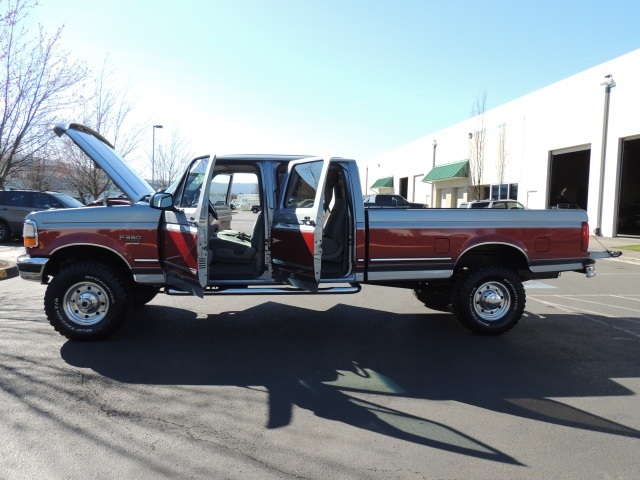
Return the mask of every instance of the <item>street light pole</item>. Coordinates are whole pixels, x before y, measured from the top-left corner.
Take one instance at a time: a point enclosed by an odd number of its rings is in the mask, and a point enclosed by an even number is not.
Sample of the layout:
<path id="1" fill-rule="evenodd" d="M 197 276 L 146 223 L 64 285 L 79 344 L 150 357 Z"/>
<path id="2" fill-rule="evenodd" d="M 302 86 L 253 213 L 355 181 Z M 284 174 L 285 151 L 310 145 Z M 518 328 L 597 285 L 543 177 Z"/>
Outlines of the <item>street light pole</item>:
<path id="1" fill-rule="evenodd" d="M 155 190 L 154 182 L 155 184 L 155 130 L 158 128 L 163 128 L 163 125 L 153 125 L 152 134 L 152 176 L 151 180 L 152 186 Z"/>

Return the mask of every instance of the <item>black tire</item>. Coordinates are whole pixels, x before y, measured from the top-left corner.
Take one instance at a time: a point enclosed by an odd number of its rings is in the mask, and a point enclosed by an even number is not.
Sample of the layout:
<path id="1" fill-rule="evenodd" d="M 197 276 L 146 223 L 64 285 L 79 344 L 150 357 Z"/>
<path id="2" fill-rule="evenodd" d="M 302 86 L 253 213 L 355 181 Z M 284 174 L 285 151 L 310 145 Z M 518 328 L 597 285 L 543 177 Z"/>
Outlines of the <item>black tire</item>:
<path id="1" fill-rule="evenodd" d="M 115 269 L 99 262 L 87 261 L 68 266 L 55 275 L 46 290 L 44 303 L 46 316 L 55 330 L 69 339 L 87 341 L 102 339 L 114 333 L 122 323 L 131 309 L 132 300 L 128 292 L 129 282 Z"/>
<path id="2" fill-rule="evenodd" d="M 419 300 L 428 308 L 432 310 L 446 312 L 450 312 L 451 295 L 444 292 L 441 292 L 429 290 L 414 289 L 414 294 L 418 300 Z"/>
<path id="3" fill-rule="evenodd" d="M 10 228 L 6 222 L 2 220 L 0 220 L 0 243 L 1 243 L 9 241 L 12 236 L 12 234 Z"/>
<path id="4" fill-rule="evenodd" d="M 135 285 L 133 292 L 134 292 L 133 305 L 134 308 L 138 308 L 144 306 L 156 297 L 160 290 L 159 288 L 151 286 L 143 285 Z"/>
<path id="5" fill-rule="evenodd" d="M 491 266 L 472 270 L 461 276 L 456 283 L 452 297 L 452 311 L 463 326 L 476 333 L 486 335 L 496 335 L 504 333 L 514 327 L 520 319 L 525 308 L 526 296 L 523 284 L 520 278 L 515 272 L 504 266 Z"/>

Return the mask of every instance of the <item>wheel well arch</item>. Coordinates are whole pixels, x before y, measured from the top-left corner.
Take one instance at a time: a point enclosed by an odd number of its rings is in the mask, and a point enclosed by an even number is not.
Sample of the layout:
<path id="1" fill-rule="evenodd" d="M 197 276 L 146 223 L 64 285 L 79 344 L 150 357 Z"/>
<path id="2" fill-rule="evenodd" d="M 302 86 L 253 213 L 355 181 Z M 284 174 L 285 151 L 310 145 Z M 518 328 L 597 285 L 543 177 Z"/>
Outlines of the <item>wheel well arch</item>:
<path id="1" fill-rule="evenodd" d="M 107 264 L 112 267 L 120 271 L 128 278 L 133 279 L 133 273 L 130 266 L 122 256 L 110 249 L 103 247 L 92 245 L 73 245 L 57 250 L 52 254 L 47 263 L 42 277 L 54 276 L 67 265 L 87 260 L 96 261 Z"/>
<path id="2" fill-rule="evenodd" d="M 523 250 L 511 244 L 499 243 L 486 243 L 471 247 L 463 252 L 458 258 L 453 270 L 459 270 L 465 268 L 476 267 L 488 265 L 502 265 L 516 271 L 525 270 L 529 270 L 530 266 L 528 257 Z"/>

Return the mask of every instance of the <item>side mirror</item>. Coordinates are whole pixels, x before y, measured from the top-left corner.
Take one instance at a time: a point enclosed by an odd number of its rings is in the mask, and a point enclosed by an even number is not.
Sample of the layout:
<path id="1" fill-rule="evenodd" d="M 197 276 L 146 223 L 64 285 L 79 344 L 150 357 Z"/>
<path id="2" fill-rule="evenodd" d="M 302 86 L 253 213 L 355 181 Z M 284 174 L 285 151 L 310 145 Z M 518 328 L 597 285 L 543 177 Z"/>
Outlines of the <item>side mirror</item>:
<path id="1" fill-rule="evenodd" d="M 171 194 L 163 192 L 156 192 L 151 196 L 150 201 L 150 206 L 156 209 L 165 210 L 173 208 L 173 197 Z"/>

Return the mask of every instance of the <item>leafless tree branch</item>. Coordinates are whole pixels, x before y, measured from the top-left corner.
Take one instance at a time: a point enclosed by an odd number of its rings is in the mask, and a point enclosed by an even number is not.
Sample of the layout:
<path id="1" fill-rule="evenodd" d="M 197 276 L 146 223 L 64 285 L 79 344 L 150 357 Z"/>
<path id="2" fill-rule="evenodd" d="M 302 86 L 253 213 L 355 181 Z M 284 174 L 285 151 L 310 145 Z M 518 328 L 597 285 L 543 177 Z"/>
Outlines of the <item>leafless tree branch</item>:
<path id="1" fill-rule="evenodd" d="M 469 155 L 471 184 L 472 184 L 471 192 L 474 199 L 481 200 L 482 192 L 481 186 L 483 181 L 484 166 L 485 146 L 486 133 L 485 124 L 486 101 L 487 95 L 486 90 L 483 90 L 477 97 L 472 107 L 471 114 L 475 121 L 474 131 L 470 133 L 469 144 Z"/>
<path id="2" fill-rule="evenodd" d="M 154 188 L 165 188 L 172 184 L 186 168 L 187 163 L 191 160 L 194 155 L 188 142 L 181 134 L 179 128 L 173 126 L 169 137 L 169 141 L 160 143 L 155 156 L 155 183 Z"/>
<path id="3" fill-rule="evenodd" d="M 55 113 L 74 104 L 74 99 L 71 94 L 74 88 L 82 81 L 86 74 L 86 69 L 81 62 L 71 62 L 65 52 L 61 52 L 58 48 L 62 27 L 49 37 L 40 26 L 37 36 L 30 38 L 23 24 L 30 11 L 37 3 L 33 0 L 6 0 L 0 4 L 4 8 L 0 15 L 0 89 L 2 93 L 0 100 L 0 188 L 13 173 L 24 170 L 30 160 L 40 152 L 52 138 L 47 127 L 54 121 Z"/>

